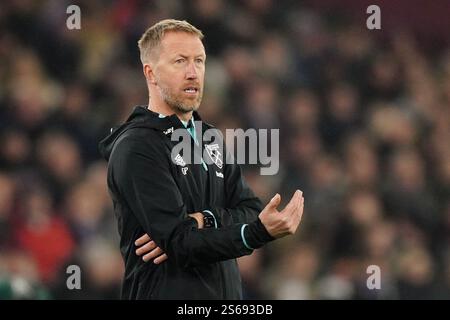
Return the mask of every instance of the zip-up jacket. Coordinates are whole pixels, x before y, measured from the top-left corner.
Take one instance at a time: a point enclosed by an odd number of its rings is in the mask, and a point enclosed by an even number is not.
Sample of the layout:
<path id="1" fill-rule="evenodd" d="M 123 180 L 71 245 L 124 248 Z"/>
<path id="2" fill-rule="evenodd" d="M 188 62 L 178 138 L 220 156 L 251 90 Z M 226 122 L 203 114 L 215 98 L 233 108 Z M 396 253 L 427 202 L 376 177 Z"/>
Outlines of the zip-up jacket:
<path id="1" fill-rule="evenodd" d="M 230 154 L 223 149 L 226 158 L 206 141 L 199 142 L 192 138 L 193 153 L 202 154 L 201 163 L 187 163 L 182 153 L 172 155 L 172 149 L 179 143 L 170 139 L 176 129 L 188 130 L 176 115 L 164 117 L 142 106 L 137 106 L 124 124 L 113 129 L 110 135 L 100 142 L 100 152 L 108 162 L 107 185 L 112 198 L 120 236 L 120 250 L 125 263 L 125 272 L 121 293 L 122 299 L 242 299 L 241 281 L 236 258 L 248 254 L 273 239 L 258 218 L 263 206 L 244 180 L 239 165 L 230 163 Z M 135 253 L 137 248 L 133 242 L 146 232 L 151 238 L 168 256 L 168 260 L 156 265 L 153 261 L 145 262 Z M 199 229 L 196 220 L 187 215 L 196 211 L 214 217 L 214 227 Z M 203 134 L 207 129 L 218 130 L 204 122 L 200 122 L 201 126 L 195 126 L 197 135 Z M 197 113 L 193 112 L 193 121 L 202 121 Z M 205 154 L 211 159 L 203 159 Z"/>

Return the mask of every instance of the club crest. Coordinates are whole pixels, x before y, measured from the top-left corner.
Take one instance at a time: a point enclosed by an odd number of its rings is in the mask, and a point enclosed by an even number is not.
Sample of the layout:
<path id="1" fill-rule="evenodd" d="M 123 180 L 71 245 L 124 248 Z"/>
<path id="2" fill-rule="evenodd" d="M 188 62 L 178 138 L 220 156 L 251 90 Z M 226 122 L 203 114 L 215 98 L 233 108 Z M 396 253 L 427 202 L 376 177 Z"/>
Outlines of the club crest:
<path id="1" fill-rule="evenodd" d="M 214 163 L 215 165 L 221 169 L 223 166 L 222 154 L 220 153 L 218 144 L 212 144 L 208 145 L 205 145 L 205 149 L 206 149 L 208 155 Z"/>

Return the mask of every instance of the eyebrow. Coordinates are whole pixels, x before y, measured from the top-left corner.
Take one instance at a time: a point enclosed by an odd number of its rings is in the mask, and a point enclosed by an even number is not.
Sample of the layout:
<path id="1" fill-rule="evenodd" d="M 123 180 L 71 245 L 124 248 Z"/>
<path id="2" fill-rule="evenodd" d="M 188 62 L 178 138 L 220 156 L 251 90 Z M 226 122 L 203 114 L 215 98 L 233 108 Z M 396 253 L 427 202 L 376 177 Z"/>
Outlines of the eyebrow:
<path id="1" fill-rule="evenodd" d="M 180 57 L 188 59 L 187 58 L 189 57 L 183 54 L 177 54 L 173 57 Z M 196 58 L 199 57 L 206 58 L 206 55 L 202 53 L 203 54 L 199 54 L 195 56 Z"/>

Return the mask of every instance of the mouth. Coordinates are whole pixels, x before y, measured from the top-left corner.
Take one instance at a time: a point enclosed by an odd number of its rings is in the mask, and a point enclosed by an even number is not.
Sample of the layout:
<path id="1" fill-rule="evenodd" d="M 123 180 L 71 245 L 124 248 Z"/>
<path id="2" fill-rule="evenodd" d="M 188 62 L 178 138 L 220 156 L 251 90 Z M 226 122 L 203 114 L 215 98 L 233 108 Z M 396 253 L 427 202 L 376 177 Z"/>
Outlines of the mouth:
<path id="1" fill-rule="evenodd" d="M 183 90 L 186 94 L 191 95 L 195 95 L 199 92 L 199 88 L 198 87 L 190 86 L 188 87 L 187 87 Z"/>

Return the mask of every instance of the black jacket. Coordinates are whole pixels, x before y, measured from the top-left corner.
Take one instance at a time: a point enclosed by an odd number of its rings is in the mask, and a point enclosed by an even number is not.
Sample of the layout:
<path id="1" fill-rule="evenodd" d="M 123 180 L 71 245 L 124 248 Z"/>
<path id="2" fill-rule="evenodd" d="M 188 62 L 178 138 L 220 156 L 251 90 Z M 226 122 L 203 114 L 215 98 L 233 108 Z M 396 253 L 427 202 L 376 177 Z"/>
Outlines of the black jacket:
<path id="1" fill-rule="evenodd" d="M 164 118 L 142 106 L 137 106 L 124 124 L 112 130 L 111 134 L 100 142 L 100 151 L 108 162 L 108 188 L 113 201 L 120 237 L 120 249 L 125 262 L 125 272 L 121 295 L 123 299 L 242 299 L 241 279 L 235 258 L 246 255 L 272 239 L 258 218 L 262 204 L 245 183 L 239 165 L 227 163 L 224 159 L 222 166 L 215 163 L 207 164 L 207 170 L 200 164 L 188 164 L 172 159 L 171 150 L 178 143 L 171 141 L 171 133 L 177 129 L 187 130 L 175 114 Z M 136 255 L 134 241 L 147 232 L 158 246 L 166 252 L 169 259 L 157 266 L 151 261 L 146 263 Z M 198 229 L 196 220 L 188 216 L 189 213 L 204 211 L 214 214 L 218 228 Z M 213 127 L 204 123 L 201 127 L 203 132 Z M 194 111 L 194 119 L 200 121 L 198 114 Z"/>

